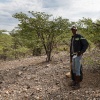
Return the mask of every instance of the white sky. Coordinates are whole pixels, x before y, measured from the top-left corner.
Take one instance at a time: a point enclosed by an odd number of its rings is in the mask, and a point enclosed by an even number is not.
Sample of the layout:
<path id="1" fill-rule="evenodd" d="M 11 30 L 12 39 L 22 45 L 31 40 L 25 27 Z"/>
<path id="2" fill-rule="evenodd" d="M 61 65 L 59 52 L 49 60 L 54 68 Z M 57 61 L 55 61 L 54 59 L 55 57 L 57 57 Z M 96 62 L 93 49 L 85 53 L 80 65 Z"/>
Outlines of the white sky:
<path id="1" fill-rule="evenodd" d="M 89 18 L 90 18 L 95 21 L 96 19 L 100 19 L 100 0 L 0 0 L 0 31 L 1 29 L 5 29 L 9 31 L 10 31 L 16 27 L 18 23 L 18 20 L 12 17 L 12 15 L 16 13 L 21 12 L 27 13 L 29 11 L 36 11 L 45 12 L 49 14 L 51 14 L 55 17 L 57 17 L 61 16 L 63 18 L 69 19 L 71 21 L 79 21 L 77 20 L 84 18 L 82 17 Z"/>

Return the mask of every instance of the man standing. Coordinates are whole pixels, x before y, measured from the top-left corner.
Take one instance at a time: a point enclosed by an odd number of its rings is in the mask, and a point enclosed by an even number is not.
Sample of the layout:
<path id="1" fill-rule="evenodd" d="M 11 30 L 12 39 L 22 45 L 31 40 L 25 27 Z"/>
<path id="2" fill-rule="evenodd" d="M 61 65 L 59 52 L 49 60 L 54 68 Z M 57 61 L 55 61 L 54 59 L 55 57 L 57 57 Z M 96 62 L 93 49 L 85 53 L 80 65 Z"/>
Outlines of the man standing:
<path id="1" fill-rule="evenodd" d="M 80 82 L 82 81 L 81 77 L 82 78 L 81 74 L 82 76 L 82 72 L 81 67 L 82 67 L 81 62 L 80 63 L 83 54 L 86 50 L 88 47 L 88 43 L 86 39 L 82 36 L 79 34 L 77 34 L 77 27 L 73 26 L 72 26 L 71 30 L 73 34 L 72 38 L 71 38 L 70 53 L 70 58 L 71 68 L 71 72 L 72 80 L 73 80 L 71 84 L 69 85 L 72 86 L 73 89 L 79 89 L 80 87 Z"/>

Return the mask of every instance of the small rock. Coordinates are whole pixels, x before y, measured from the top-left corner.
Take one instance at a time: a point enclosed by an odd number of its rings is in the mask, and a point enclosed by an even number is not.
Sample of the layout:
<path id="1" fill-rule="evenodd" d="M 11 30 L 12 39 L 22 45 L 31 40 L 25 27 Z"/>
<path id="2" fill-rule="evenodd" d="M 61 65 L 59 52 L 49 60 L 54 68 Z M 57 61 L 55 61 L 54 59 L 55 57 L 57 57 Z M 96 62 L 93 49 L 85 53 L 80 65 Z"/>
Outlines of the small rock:
<path id="1" fill-rule="evenodd" d="M 86 94 L 90 93 L 88 92 L 90 91 L 85 91 Z"/>
<path id="2" fill-rule="evenodd" d="M 42 99 L 38 96 L 33 97 L 37 100 L 41 100 Z"/>
<path id="3" fill-rule="evenodd" d="M 50 64 L 48 64 L 44 67 L 48 67 L 46 68 L 50 67 Z"/>
<path id="4" fill-rule="evenodd" d="M 29 81 L 31 79 L 31 75 L 27 75 L 26 77 Z"/>
<path id="5" fill-rule="evenodd" d="M 19 70 L 18 75 L 20 75 L 24 72 L 20 71 Z"/>

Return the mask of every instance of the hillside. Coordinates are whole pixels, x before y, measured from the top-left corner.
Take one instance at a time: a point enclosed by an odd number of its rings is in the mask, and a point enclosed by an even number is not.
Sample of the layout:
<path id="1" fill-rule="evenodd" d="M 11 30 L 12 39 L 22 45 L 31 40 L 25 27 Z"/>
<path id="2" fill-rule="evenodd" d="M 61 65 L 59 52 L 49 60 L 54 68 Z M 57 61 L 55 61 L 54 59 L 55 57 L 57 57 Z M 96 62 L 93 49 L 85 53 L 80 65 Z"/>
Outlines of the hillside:
<path id="1" fill-rule="evenodd" d="M 53 61 L 49 63 L 45 62 L 45 56 L 34 57 L 11 61 L 1 62 L 0 65 L 0 100 L 100 100 L 100 69 L 95 69 L 89 68 L 90 66 L 87 67 L 85 64 L 83 67 L 84 79 L 82 83 L 81 84 L 81 88 L 78 90 L 72 90 L 68 85 L 69 80 L 70 82 L 70 78 L 66 78 L 65 74 L 70 71 L 69 64 L 69 55 L 66 54 L 66 52 L 62 52 L 52 56 Z"/>

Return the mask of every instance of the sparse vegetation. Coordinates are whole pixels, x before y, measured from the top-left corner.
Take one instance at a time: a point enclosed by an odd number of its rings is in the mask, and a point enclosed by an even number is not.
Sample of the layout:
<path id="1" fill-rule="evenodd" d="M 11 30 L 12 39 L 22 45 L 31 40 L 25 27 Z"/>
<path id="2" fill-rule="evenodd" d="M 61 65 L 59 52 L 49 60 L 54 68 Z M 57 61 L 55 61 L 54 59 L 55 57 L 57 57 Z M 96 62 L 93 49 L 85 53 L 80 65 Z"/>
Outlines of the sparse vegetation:
<path id="1" fill-rule="evenodd" d="M 83 18 L 76 22 L 71 22 L 67 19 L 63 19 L 62 17 L 51 19 L 51 15 L 41 12 L 29 12 L 31 15 L 31 17 L 27 15 L 24 13 L 17 13 L 12 16 L 17 19 L 18 19 L 20 23 L 17 28 L 13 29 L 9 34 L 5 34 L 6 30 L 0 30 L 0 60 L 4 60 L 5 61 L 0 61 L 0 100 L 55 100 L 93 100 L 99 100 L 100 98 L 100 49 L 100 20 L 96 20 L 95 24 L 89 17 L 89 19 Z M 84 54 L 83 65 L 84 70 L 83 71 L 84 75 L 84 79 L 82 83 L 82 88 L 79 90 L 74 91 L 69 88 L 71 87 L 68 87 L 68 83 L 71 79 L 66 79 L 65 74 L 70 71 L 69 58 L 69 51 L 70 39 L 72 34 L 69 28 L 72 24 L 76 24 L 78 28 L 79 33 L 81 33 L 87 39 L 89 43 L 89 47 L 86 53 Z M 12 61 L 7 61 L 10 60 Z"/>

